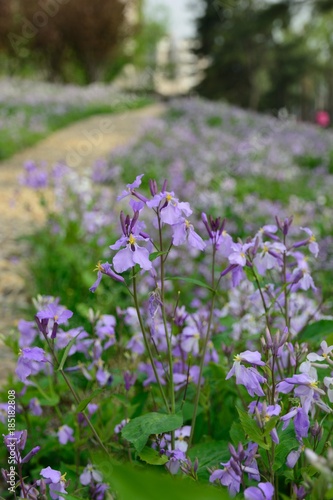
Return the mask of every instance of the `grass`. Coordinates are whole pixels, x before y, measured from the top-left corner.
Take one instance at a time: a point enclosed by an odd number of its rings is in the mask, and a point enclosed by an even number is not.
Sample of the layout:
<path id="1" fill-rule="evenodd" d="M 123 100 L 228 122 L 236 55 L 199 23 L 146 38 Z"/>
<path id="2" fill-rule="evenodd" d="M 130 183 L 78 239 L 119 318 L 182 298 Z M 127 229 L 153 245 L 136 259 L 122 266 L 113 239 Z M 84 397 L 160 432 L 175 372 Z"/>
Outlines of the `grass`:
<path id="1" fill-rule="evenodd" d="M 2 128 L 0 135 L 0 161 L 7 159 L 16 153 L 34 145 L 55 131 L 65 127 L 73 123 L 90 117 L 96 115 L 119 113 L 128 110 L 138 109 L 152 103 L 152 98 L 138 96 L 137 98 L 128 100 L 128 102 L 114 105 L 106 104 L 104 105 L 98 104 L 80 108 L 74 108 L 67 110 L 62 114 L 52 113 L 52 109 L 45 114 L 45 110 L 41 107 L 26 106 L 8 107 L 4 105 L 0 106 L 0 117 L 2 111 L 8 116 L 13 116 L 14 114 L 21 113 L 25 115 L 25 122 L 24 126 L 18 126 L 13 129 Z M 43 116 L 43 122 L 42 130 L 38 131 L 32 130 L 30 126 L 30 121 L 39 116 Z"/>

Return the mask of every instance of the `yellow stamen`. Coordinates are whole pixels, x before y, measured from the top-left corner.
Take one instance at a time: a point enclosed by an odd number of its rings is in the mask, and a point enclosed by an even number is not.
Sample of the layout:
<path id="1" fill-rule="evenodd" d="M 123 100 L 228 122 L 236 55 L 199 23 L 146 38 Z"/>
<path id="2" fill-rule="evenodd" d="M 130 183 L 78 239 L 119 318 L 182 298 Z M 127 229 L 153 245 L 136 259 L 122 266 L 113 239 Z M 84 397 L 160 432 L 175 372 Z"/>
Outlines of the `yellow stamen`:
<path id="1" fill-rule="evenodd" d="M 265 243 L 263 247 L 263 252 L 266 253 L 268 252 L 269 248 Z"/>
<path id="2" fill-rule="evenodd" d="M 189 221 L 185 219 L 185 222 L 186 228 L 189 228 L 191 224 L 190 223 Z"/>
<path id="3" fill-rule="evenodd" d="M 136 241 L 136 240 L 132 233 L 131 233 L 129 237 L 129 240 L 128 241 L 130 245 L 134 245 Z"/>
<path id="4" fill-rule="evenodd" d="M 241 360 L 240 354 L 239 356 L 238 354 L 234 356 L 234 361 L 236 362 L 240 362 Z"/>
<path id="5" fill-rule="evenodd" d="M 166 196 L 166 199 L 169 203 L 172 199 L 172 196 L 169 192 Z"/>
<path id="6" fill-rule="evenodd" d="M 95 271 L 99 271 L 103 272 L 103 268 L 100 260 L 96 265 L 96 266 L 94 270 Z"/>
<path id="7" fill-rule="evenodd" d="M 314 381 L 310 383 L 310 387 L 314 387 L 312 388 L 318 387 L 318 382 L 316 381 Z"/>
<path id="8" fill-rule="evenodd" d="M 315 236 L 313 234 L 309 239 L 310 242 L 315 242 L 316 240 Z"/>
<path id="9" fill-rule="evenodd" d="M 64 482 L 66 482 L 66 476 L 67 472 L 66 472 L 61 476 L 60 480 Z"/>

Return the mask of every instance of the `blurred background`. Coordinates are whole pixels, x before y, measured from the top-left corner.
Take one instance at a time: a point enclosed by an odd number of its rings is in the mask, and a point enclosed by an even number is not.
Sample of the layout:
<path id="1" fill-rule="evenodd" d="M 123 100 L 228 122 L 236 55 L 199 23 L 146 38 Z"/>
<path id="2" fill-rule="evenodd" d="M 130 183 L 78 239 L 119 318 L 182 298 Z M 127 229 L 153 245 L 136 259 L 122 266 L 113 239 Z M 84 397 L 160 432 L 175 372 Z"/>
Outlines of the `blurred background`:
<path id="1" fill-rule="evenodd" d="M 65 83 L 84 85 L 97 81 L 115 82 L 124 89 L 157 93 L 164 96 L 198 94 L 210 99 L 222 99 L 245 108 L 275 113 L 283 107 L 301 120 L 314 121 L 317 110 L 326 110 L 331 117 L 333 110 L 333 0 L 93 0 L 0 0 L 0 65 L 2 74 Z"/>

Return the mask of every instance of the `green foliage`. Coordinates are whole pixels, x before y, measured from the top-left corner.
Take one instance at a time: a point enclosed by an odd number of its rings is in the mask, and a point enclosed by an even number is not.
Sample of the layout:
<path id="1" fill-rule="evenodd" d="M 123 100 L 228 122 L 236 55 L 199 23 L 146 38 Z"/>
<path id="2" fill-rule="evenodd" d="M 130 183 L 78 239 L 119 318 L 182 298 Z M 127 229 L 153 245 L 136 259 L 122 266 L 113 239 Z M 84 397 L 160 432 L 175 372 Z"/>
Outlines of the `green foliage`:
<path id="1" fill-rule="evenodd" d="M 172 431 L 182 426 L 183 420 L 182 413 L 172 414 L 163 414 L 154 412 L 138 417 L 132 420 L 126 425 L 122 431 L 122 437 L 129 441 L 139 453 L 141 451 L 147 442 L 150 435 L 155 434 L 160 434 Z"/>
<path id="2" fill-rule="evenodd" d="M 194 482 L 187 478 L 169 477 L 166 475 L 162 475 L 150 470 L 145 470 L 128 465 L 123 465 L 110 461 L 103 456 L 94 456 L 94 461 L 107 479 L 117 492 L 119 500 L 127 500 L 131 499 L 140 500 L 169 500 L 170 496 L 174 500 L 183 500 L 187 498 L 191 498 L 191 500 L 225 500 L 229 499 L 228 493 L 220 489 L 216 489 L 212 486 L 205 486 Z"/>
<path id="3" fill-rule="evenodd" d="M 319 321 L 312 323 L 308 325 L 299 333 L 298 337 L 300 341 L 304 341 L 319 342 L 326 339 L 329 345 L 331 345 L 333 340 L 333 320 L 319 320 Z"/>

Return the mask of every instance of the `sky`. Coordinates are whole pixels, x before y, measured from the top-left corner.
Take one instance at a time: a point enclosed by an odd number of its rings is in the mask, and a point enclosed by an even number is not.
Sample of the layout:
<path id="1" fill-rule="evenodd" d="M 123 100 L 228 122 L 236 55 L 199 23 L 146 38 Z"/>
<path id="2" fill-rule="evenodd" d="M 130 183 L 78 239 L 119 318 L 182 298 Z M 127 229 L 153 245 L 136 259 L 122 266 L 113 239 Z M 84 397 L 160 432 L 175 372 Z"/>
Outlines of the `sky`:
<path id="1" fill-rule="evenodd" d="M 200 0 L 145 0 L 146 7 L 145 8 L 146 12 L 153 17 L 157 16 L 164 11 L 169 11 L 169 29 L 174 38 L 180 38 L 195 36 L 195 27 L 194 20 L 197 16 L 197 14 L 200 10 Z"/>

